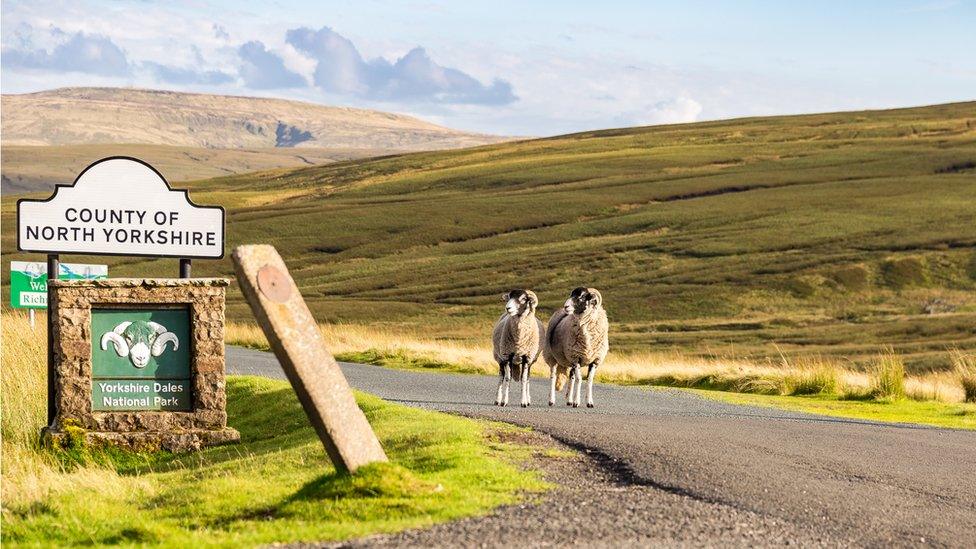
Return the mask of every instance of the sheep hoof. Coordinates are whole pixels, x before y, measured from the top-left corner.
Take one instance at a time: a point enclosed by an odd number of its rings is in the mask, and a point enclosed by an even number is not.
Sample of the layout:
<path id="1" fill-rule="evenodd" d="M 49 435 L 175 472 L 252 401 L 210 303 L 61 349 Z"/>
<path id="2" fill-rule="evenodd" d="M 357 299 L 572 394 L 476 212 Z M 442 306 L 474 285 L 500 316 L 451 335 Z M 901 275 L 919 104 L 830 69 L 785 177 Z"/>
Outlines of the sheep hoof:
<path id="1" fill-rule="evenodd" d="M 579 406 L 579 404 L 578 403 L 574 403 L 573 406 L 574 408 L 578 408 Z"/>
<path id="2" fill-rule="evenodd" d="M 574 404 L 571 402 L 567 402 L 566 404 L 567 406 L 571 406 Z"/>
<path id="3" fill-rule="evenodd" d="M 587 403 L 587 407 L 590 408 L 594 408 L 595 405 L 592 403 Z"/>
<path id="4" fill-rule="evenodd" d="M 551 407 L 555 404 L 553 403 L 555 402 L 551 401 L 547 404 Z"/>

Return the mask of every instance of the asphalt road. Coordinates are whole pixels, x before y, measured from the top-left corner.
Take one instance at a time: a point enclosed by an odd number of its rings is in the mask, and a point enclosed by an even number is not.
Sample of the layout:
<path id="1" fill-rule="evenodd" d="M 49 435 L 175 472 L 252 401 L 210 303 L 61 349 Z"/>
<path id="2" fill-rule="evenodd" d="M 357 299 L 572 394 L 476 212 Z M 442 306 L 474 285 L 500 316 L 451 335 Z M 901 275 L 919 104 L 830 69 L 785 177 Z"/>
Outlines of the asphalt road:
<path id="1" fill-rule="evenodd" d="M 519 408 L 516 383 L 507 408 L 493 406 L 496 383 L 494 377 L 401 371 L 366 365 L 341 364 L 352 387 L 403 404 L 527 425 L 591 456 L 588 466 L 594 475 L 613 477 L 587 494 L 578 490 L 565 493 L 584 499 L 564 505 L 543 504 L 532 519 L 530 511 L 515 543 L 542 545 L 555 538 L 553 532 L 573 532 L 566 541 L 602 546 L 665 544 L 692 545 L 767 545 L 772 544 L 976 547 L 976 432 L 865 422 L 719 403 L 678 391 L 635 388 L 596 384 L 594 409 L 568 409 L 560 397 L 554 407 L 547 406 L 548 381 L 532 380 L 533 407 Z M 478 538 L 483 546 L 487 530 L 504 536 L 506 526 L 493 526 L 490 518 L 480 523 L 475 519 L 437 528 L 437 534 L 398 538 L 405 545 L 456 545 Z M 273 354 L 227 347 L 227 372 L 285 378 Z M 584 485 L 586 472 L 566 476 L 568 483 Z M 529 535 L 533 523 L 541 531 Z M 511 527 L 512 517 L 499 521 Z M 476 532 L 467 538 L 464 529 Z"/>

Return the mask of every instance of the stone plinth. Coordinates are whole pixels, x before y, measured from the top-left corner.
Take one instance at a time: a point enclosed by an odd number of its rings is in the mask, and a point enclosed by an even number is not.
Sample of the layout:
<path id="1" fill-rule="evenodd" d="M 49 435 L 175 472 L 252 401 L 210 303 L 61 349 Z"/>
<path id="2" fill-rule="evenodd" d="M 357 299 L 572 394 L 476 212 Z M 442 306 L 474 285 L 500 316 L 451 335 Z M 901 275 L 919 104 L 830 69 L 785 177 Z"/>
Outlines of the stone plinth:
<path id="1" fill-rule="evenodd" d="M 205 446 L 239 441 L 238 431 L 227 427 L 224 369 L 224 322 L 225 293 L 228 279 L 191 279 L 50 280 L 49 312 L 53 320 L 53 349 L 56 374 L 55 395 L 56 414 L 53 424 L 45 429 L 44 436 L 57 444 L 70 437 L 83 436 L 86 441 L 116 444 L 140 450 L 162 449 L 177 452 L 198 449 Z M 98 351 L 97 340 L 93 346 L 92 309 L 103 310 L 171 309 L 187 311 L 189 322 L 189 341 L 179 343 L 189 348 L 189 381 L 192 406 L 186 411 L 144 410 L 93 411 L 93 347 Z"/>

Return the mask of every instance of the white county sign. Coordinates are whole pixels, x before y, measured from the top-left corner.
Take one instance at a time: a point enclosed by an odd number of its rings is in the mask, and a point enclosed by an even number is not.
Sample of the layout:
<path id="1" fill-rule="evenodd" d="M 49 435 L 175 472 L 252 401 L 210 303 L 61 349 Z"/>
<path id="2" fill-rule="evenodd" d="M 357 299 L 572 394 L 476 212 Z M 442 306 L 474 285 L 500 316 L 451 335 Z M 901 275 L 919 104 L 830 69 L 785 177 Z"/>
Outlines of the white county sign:
<path id="1" fill-rule="evenodd" d="M 71 186 L 58 185 L 53 196 L 45 200 L 22 199 L 18 201 L 18 249 L 29 252 L 151 256 L 193 258 L 222 258 L 224 248 L 224 208 L 198 206 L 190 202 L 187 191 L 173 190 L 156 170 L 144 162 L 129 157 L 113 157 L 98 161 L 84 170 Z"/>

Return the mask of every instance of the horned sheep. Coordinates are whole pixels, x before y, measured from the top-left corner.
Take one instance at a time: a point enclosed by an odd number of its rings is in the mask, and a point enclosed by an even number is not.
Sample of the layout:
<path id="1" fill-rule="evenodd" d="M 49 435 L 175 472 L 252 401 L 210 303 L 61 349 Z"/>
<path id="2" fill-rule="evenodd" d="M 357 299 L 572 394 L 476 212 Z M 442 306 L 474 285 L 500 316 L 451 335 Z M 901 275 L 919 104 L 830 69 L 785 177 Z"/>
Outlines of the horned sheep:
<path id="1" fill-rule="evenodd" d="M 556 311 L 550 319 L 544 339 L 543 356 L 550 369 L 550 385 L 549 406 L 554 405 L 556 390 L 562 388 L 568 377 L 567 404 L 576 407 L 580 405 L 580 394 L 582 385 L 581 368 L 587 365 L 587 407 L 594 407 L 593 394 L 593 384 L 596 372 L 605 359 L 609 349 L 608 332 L 609 327 L 601 293 L 594 288 L 579 287 L 573 290 L 561 309 Z"/>
<path id="2" fill-rule="evenodd" d="M 136 368 L 143 368 L 148 364 L 150 357 L 158 357 L 163 353 L 167 344 L 171 344 L 174 351 L 179 348 L 179 338 L 164 326 L 155 322 L 133 321 L 119 323 L 112 331 L 107 332 L 101 337 L 100 346 L 102 350 L 107 350 L 110 343 L 114 346 L 116 354 L 120 357 L 128 357 Z"/>
<path id="3" fill-rule="evenodd" d="M 531 403 L 529 380 L 531 367 L 537 360 L 540 354 L 544 328 L 541 321 L 534 316 L 539 301 L 534 291 L 515 289 L 502 295 L 506 305 L 506 311 L 497 321 L 493 330 L 493 356 L 499 367 L 499 380 L 495 405 L 506 406 L 508 402 L 509 385 L 513 376 L 521 383 L 521 407 L 528 407 Z"/>

